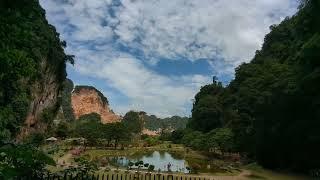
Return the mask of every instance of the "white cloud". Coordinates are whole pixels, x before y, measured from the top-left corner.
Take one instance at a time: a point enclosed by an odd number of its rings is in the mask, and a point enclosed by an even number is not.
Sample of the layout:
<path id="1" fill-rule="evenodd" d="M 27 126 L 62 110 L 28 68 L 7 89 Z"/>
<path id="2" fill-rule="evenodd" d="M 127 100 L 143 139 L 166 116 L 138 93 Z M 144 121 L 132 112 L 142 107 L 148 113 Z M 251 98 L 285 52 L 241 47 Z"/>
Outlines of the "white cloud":
<path id="1" fill-rule="evenodd" d="M 231 0 L 227 1 L 223 0 L 202 0 L 198 1 L 188 0 L 120 0 L 122 6 L 114 6 L 111 0 L 56 0 L 41 0 L 42 4 L 51 16 L 48 17 L 55 23 L 59 23 L 64 27 L 60 28 L 67 35 L 64 38 L 76 41 L 90 40 L 103 41 L 110 41 L 114 36 L 119 38 L 117 42 L 127 47 L 141 50 L 147 58 L 154 61 L 154 57 L 159 58 L 175 59 L 178 57 L 183 57 L 190 60 L 205 59 L 214 59 L 218 57 L 235 65 L 245 61 L 249 61 L 253 57 L 255 50 L 259 49 L 263 41 L 263 37 L 269 30 L 269 26 L 273 24 L 278 23 L 286 16 L 291 15 L 296 11 L 296 5 L 295 0 Z M 74 32 L 70 33 L 70 27 L 65 25 L 66 22 L 74 28 Z"/>
<path id="2" fill-rule="evenodd" d="M 41 5 L 46 9 L 49 22 L 55 25 L 68 44 L 68 53 L 76 55 L 76 72 L 93 77 L 104 79 L 106 83 L 126 95 L 129 100 L 127 105 L 118 105 L 113 102 L 115 111 L 124 113 L 130 109 L 143 110 L 160 116 L 179 115 L 190 115 L 191 100 L 202 85 L 212 82 L 212 74 L 220 77 L 231 76 L 234 72 L 233 68 L 243 62 L 249 61 L 253 56 L 255 51 L 260 48 L 265 34 L 269 31 L 269 26 L 280 22 L 285 16 L 292 15 L 296 9 L 294 0 L 200 0 L 196 1 L 192 0 L 89 0 L 40 0 Z M 163 59 L 175 60 L 184 59 L 195 61 L 201 59 L 207 59 L 212 68 L 212 73 L 205 76 L 196 74 L 179 76 L 162 75 L 147 68 L 144 64 L 155 66 Z M 111 97 L 115 93 L 110 93 Z M 108 92 L 105 88 L 103 91 Z"/>
<path id="3" fill-rule="evenodd" d="M 282 18 L 293 13 L 295 9 L 291 0 L 231 0 L 227 1 L 223 0 L 202 0 L 198 1 L 186 0 L 122 0 L 123 7 L 118 9 L 116 18 L 121 22 L 116 28 L 115 33 L 120 37 L 119 41 L 124 44 L 132 48 L 136 47 L 136 40 L 140 41 L 139 45 L 147 57 L 157 56 L 172 59 L 182 56 L 191 60 L 204 59 L 213 59 L 218 56 L 226 61 L 230 61 L 237 65 L 241 62 L 248 61 L 253 57 L 255 50 L 259 48 L 262 43 L 264 35 L 268 32 L 268 27 L 275 23 L 279 23 Z"/>
<path id="4" fill-rule="evenodd" d="M 48 18 L 53 24 L 58 24 L 58 29 L 62 34 L 64 39 L 67 39 L 71 41 L 83 41 L 94 40 L 98 41 L 102 39 L 106 40 L 110 40 L 114 34 L 110 27 L 105 25 L 104 23 L 112 19 L 106 8 L 110 6 L 112 1 L 110 0 L 51 0 L 41 0 L 40 3 L 46 10 L 49 15 Z"/>

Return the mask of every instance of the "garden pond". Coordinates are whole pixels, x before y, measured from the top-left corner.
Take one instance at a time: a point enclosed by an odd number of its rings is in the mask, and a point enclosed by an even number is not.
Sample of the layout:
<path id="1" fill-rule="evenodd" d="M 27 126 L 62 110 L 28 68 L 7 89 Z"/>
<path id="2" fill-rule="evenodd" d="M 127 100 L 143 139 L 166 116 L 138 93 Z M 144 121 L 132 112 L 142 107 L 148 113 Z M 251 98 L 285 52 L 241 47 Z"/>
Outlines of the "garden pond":
<path id="1" fill-rule="evenodd" d="M 133 164 L 132 168 L 137 169 L 138 167 L 136 163 L 137 162 L 142 162 L 145 164 L 153 165 L 155 171 L 160 171 L 162 172 L 167 171 L 178 172 L 189 173 L 189 169 L 187 161 L 184 158 L 174 154 L 168 152 L 154 151 L 152 152 L 148 152 L 141 154 L 136 154 L 132 156 L 127 157 L 123 156 L 111 157 L 107 157 L 108 162 L 112 165 L 118 167 L 128 167 L 130 163 L 128 162 L 132 162 Z M 147 169 L 147 167 L 144 167 L 141 163 L 141 169 Z"/>

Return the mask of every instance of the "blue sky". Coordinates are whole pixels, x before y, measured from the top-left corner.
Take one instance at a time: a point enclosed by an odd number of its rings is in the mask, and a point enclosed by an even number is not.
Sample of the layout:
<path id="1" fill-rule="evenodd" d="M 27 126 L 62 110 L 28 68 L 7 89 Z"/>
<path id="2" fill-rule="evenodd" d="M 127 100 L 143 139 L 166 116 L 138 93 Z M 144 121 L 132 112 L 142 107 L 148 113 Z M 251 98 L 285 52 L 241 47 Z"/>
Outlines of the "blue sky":
<path id="1" fill-rule="evenodd" d="M 213 76 L 217 76 L 219 81 L 227 85 L 234 76 L 234 68 L 240 64 L 251 60 L 255 51 L 261 47 L 265 34 L 269 32 L 269 26 L 278 23 L 287 16 L 292 16 L 296 12 L 297 0 L 199 0 L 60 0 L 40 0 L 42 7 L 46 10 L 49 23 L 53 24 L 61 35 L 61 39 L 65 40 L 68 45 L 66 52 L 76 56 L 76 66 L 67 65 L 68 77 L 73 80 L 75 84 L 91 85 L 102 91 L 109 100 L 112 109 L 119 114 L 124 114 L 130 110 L 142 110 L 161 117 L 176 115 L 189 116 L 191 112 L 193 96 L 199 91 L 200 87 L 211 82 Z"/>

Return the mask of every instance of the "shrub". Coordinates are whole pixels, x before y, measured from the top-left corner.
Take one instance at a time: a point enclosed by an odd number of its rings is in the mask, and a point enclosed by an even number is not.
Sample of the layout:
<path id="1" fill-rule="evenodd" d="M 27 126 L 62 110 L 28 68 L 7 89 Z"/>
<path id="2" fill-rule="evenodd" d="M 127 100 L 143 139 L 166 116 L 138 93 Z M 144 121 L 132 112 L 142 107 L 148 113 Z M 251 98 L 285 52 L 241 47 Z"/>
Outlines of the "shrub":
<path id="1" fill-rule="evenodd" d="M 19 179 L 26 176 L 33 177 L 36 179 L 40 178 L 45 172 L 45 165 L 55 165 L 55 161 L 46 155 L 46 154 L 30 145 L 21 145 L 7 144 L 9 145 L 0 146 L 0 179 Z"/>
<path id="2" fill-rule="evenodd" d="M 26 143 L 29 144 L 36 146 L 38 146 L 44 143 L 45 139 L 45 137 L 43 133 L 37 132 L 35 133 L 33 133 L 28 136 L 25 140 Z"/>
<path id="3" fill-rule="evenodd" d="M 134 165 L 135 164 L 131 161 L 129 161 L 128 166 L 130 167 Z"/>
<path id="4" fill-rule="evenodd" d="M 154 165 L 149 165 L 148 170 L 149 171 L 153 171 L 155 167 Z"/>

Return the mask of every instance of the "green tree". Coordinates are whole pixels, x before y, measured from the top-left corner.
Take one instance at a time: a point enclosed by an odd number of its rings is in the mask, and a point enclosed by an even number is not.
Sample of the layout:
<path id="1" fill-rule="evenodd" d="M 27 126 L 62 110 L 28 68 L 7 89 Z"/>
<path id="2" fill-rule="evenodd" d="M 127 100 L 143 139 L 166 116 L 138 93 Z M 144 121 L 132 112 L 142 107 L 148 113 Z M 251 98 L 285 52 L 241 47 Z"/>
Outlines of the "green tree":
<path id="1" fill-rule="evenodd" d="M 188 146 L 198 150 L 205 150 L 206 146 L 206 139 L 205 134 L 199 131 L 186 131 L 184 137 L 182 139 L 182 143 Z"/>
<path id="2" fill-rule="evenodd" d="M 130 111 L 128 112 L 127 112 L 123 118 L 122 123 L 123 121 L 123 124 L 127 127 L 129 131 L 136 134 L 141 133 L 143 127 L 143 123 L 141 118 L 140 117 L 138 112 Z"/>
<path id="3" fill-rule="evenodd" d="M 170 138 L 172 142 L 177 144 L 181 143 L 181 141 L 184 135 L 184 131 L 180 129 L 176 130 L 171 133 L 171 137 Z"/>
<path id="4" fill-rule="evenodd" d="M 76 136 L 86 138 L 88 143 L 92 145 L 93 145 L 97 144 L 97 140 L 102 137 L 101 136 L 102 132 L 100 131 L 102 126 L 100 115 L 99 115 L 95 113 L 91 113 L 91 114 L 84 115 L 80 117 L 79 117 L 78 121 L 75 126 L 74 133 Z"/>
<path id="5" fill-rule="evenodd" d="M 192 129 L 204 132 L 208 132 L 212 129 L 221 127 L 223 124 L 223 103 L 222 105 L 220 96 L 224 91 L 222 84 L 215 81 L 214 80 L 213 84 L 202 87 L 199 93 L 195 96 L 195 100 L 192 111 L 192 116 L 191 120 L 188 125 L 188 127 L 192 128 Z"/>
<path id="6" fill-rule="evenodd" d="M 222 153 L 222 154 L 225 152 L 229 152 L 233 150 L 234 148 L 234 135 L 231 129 L 227 128 L 218 128 L 209 132 L 206 136 L 207 136 L 206 140 L 207 144 L 207 148 L 219 149 Z"/>
<path id="7" fill-rule="evenodd" d="M 56 136 L 61 138 L 65 138 L 69 135 L 70 131 L 70 124 L 66 122 L 62 121 L 60 122 L 59 123 L 55 130 L 55 134 Z"/>
<path id="8" fill-rule="evenodd" d="M 114 145 L 115 150 L 120 142 L 123 146 L 128 140 L 129 142 L 130 138 L 129 133 L 127 129 L 123 123 L 112 123 L 114 124 L 109 124 L 110 128 L 111 126 L 111 136 L 114 141 L 115 147 Z"/>

